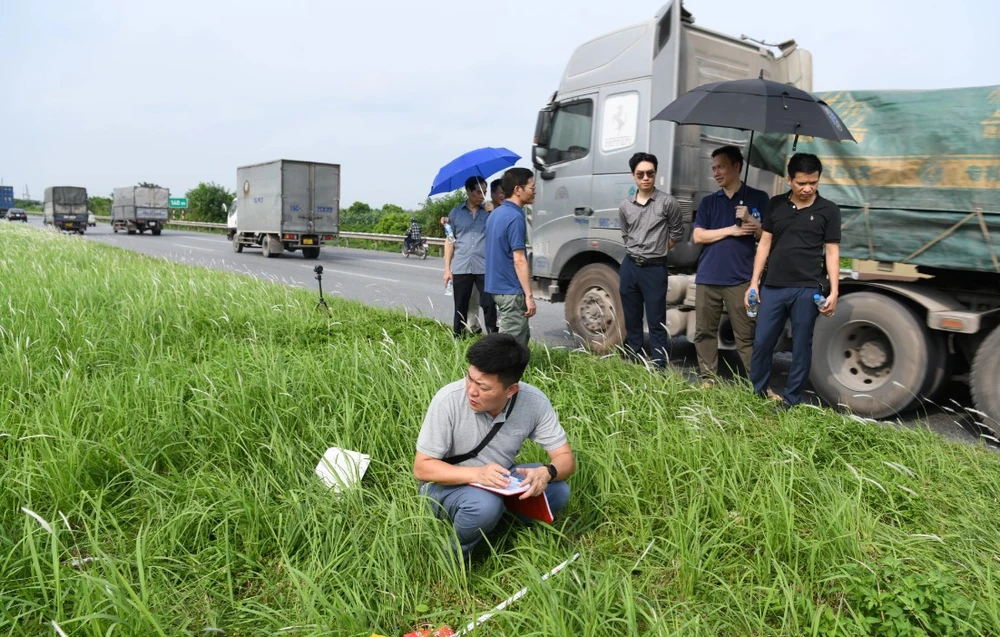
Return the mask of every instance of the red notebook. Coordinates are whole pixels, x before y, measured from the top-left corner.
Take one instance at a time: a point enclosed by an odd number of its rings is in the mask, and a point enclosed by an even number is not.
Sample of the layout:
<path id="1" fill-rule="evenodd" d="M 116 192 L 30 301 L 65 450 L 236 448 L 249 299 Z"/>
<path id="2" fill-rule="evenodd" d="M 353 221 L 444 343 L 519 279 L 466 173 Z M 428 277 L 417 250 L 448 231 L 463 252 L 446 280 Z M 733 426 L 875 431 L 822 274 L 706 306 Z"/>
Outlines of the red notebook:
<path id="1" fill-rule="evenodd" d="M 550 524 L 554 522 L 554 517 L 551 511 L 545 492 L 543 492 L 539 495 L 521 500 L 519 495 L 512 495 L 504 496 L 504 502 L 507 509 L 512 512 Z"/>

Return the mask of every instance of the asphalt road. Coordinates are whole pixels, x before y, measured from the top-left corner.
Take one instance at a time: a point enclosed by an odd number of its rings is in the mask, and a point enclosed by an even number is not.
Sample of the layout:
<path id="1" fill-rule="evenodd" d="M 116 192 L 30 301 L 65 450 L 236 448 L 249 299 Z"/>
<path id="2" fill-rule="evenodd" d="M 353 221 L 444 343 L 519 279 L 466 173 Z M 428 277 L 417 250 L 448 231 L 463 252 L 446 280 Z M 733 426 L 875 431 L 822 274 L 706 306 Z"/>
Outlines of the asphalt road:
<path id="1" fill-rule="evenodd" d="M 395 308 L 450 324 L 454 300 L 444 294 L 443 259 L 434 256 L 421 260 L 395 253 L 346 248 L 324 248 L 317 260 L 305 260 L 298 251 L 270 259 L 264 258 L 259 249 L 245 248 L 243 253 L 235 253 L 223 235 L 165 229 L 162 236 L 115 234 L 106 222 L 87 230 L 87 239 L 186 264 L 240 273 L 273 282 L 318 290 L 313 268 L 323 264 L 323 289 L 326 296 L 337 296 L 378 306 Z M 990 432 L 977 425 L 975 415 L 964 410 L 971 404 L 968 387 L 954 382 L 937 405 L 928 405 L 903 416 L 903 425 L 931 429 L 950 439 L 967 442 L 982 441 L 981 434 Z M 566 327 L 563 305 L 538 301 L 538 313 L 531 320 L 532 338 L 551 346 L 577 348 L 579 344 Z M 693 376 L 695 367 L 694 348 L 686 339 L 680 338 L 672 342 L 671 363 L 679 371 Z M 786 382 L 790 355 L 780 354 L 776 357 L 772 387 L 779 392 Z M 41 228 L 41 217 L 29 215 L 29 224 Z M 735 353 L 724 353 L 725 359 L 735 364 Z"/>

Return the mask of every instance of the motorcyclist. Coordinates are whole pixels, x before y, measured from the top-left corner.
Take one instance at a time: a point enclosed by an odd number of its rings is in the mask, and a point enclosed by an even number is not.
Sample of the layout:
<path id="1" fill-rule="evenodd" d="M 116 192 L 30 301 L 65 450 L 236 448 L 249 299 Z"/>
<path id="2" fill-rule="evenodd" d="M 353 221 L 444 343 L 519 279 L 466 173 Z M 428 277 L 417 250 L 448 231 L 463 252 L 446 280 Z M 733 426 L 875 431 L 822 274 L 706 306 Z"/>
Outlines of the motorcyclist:
<path id="1" fill-rule="evenodd" d="M 404 236 L 404 246 L 407 252 L 412 251 L 419 243 L 421 239 L 421 227 L 417 220 L 417 218 L 413 217 L 409 228 Z"/>

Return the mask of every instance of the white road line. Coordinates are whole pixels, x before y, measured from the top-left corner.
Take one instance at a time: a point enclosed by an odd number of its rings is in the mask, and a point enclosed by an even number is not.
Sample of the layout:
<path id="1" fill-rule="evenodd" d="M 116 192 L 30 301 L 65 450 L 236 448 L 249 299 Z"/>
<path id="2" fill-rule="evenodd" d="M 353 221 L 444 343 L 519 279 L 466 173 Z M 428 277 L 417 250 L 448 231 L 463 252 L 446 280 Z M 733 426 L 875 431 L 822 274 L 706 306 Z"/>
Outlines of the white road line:
<path id="1" fill-rule="evenodd" d="M 193 246 L 190 246 L 182 244 L 175 244 L 175 247 L 188 249 L 191 250 L 195 250 L 209 252 L 217 252 L 211 249 Z"/>
<path id="2" fill-rule="evenodd" d="M 399 280 L 389 278 L 367 275 L 344 271 L 336 270 L 330 268 L 324 267 L 324 274 L 332 272 L 348 276 L 366 278 L 389 282 L 398 283 Z M 315 267 L 312 265 L 305 265 L 301 267 L 306 267 L 311 270 Z"/>
<path id="3" fill-rule="evenodd" d="M 393 261 L 393 262 L 375 259 L 369 259 L 345 255 L 337 253 L 335 258 L 342 258 L 356 260 L 360 260 L 372 263 L 380 263 L 390 265 L 401 266 L 409 268 L 416 268 L 434 271 L 443 273 L 443 267 L 436 267 L 416 265 L 412 264 L 412 262 L 400 261 Z"/>

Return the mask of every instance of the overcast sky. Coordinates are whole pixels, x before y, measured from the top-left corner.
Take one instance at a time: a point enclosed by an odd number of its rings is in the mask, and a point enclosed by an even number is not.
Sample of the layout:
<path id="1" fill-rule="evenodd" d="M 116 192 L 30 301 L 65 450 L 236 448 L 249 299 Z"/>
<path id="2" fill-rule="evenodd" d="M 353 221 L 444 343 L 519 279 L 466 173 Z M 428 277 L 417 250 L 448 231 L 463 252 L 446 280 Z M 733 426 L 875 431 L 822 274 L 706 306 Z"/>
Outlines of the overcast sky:
<path id="1" fill-rule="evenodd" d="M 0 0 L 0 177 L 21 196 L 26 184 L 35 199 L 50 185 L 79 185 L 98 195 L 141 181 L 155 181 L 179 196 L 203 180 L 235 188 L 235 166 L 283 157 L 342 164 L 342 202 L 394 203 L 410 208 L 422 202 L 439 167 L 464 151 L 481 146 L 506 146 L 528 159 L 537 111 L 557 87 L 563 68 L 577 45 L 602 34 L 653 17 L 662 1 L 544 0 L 481 3 L 453 1 L 311 2 L 296 0 L 193 1 L 97 0 Z M 1000 4 L 995 0 L 790 2 L 786 0 L 690 0 L 684 3 L 698 24 L 717 31 L 775 42 L 793 38 L 813 54 L 814 90 L 975 86 L 1000 83 L 996 43 Z"/>

